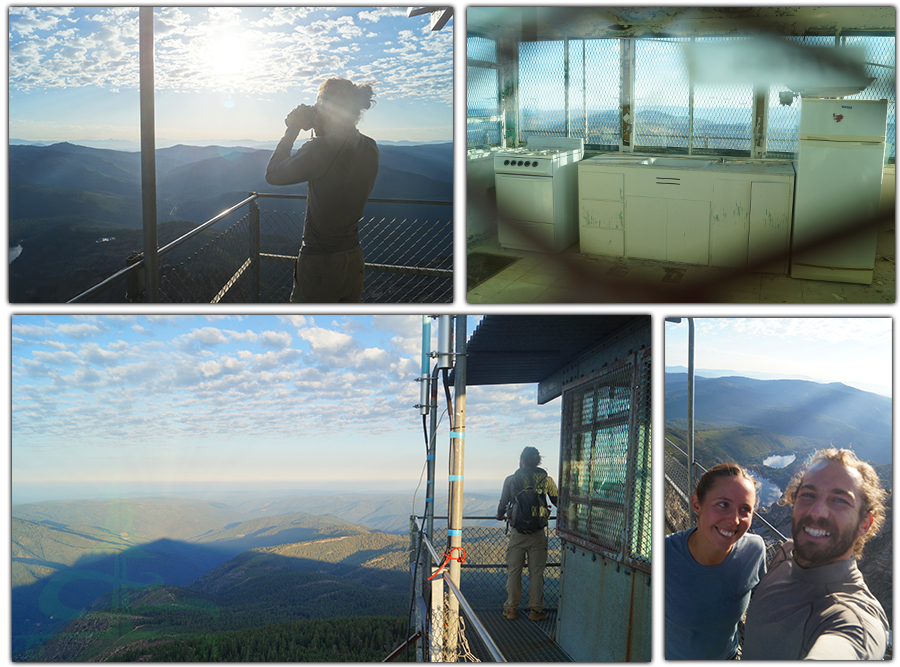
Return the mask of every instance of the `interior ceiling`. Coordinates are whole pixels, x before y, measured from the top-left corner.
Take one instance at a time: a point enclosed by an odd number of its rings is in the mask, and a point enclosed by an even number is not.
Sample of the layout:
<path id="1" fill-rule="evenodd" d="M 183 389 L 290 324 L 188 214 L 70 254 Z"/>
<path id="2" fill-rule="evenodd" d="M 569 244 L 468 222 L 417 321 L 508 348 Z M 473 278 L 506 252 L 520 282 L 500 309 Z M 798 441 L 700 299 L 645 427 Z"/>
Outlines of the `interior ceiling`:
<path id="1" fill-rule="evenodd" d="M 490 35 L 516 37 L 523 39 L 626 37 L 655 35 L 682 36 L 750 34 L 762 32 L 782 35 L 833 35 L 848 32 L 893 32 L 895 28 L 895 8 L 891 6 L 871 7 L 859 6 L 837 7 L 685 7 L 672 6 L 651 7 L 469 7 L 466 12 L 467 29 Z"/>
<path id="2" fill-rule="evenodd" d="M 538 383 L 627 325 L 646 316 L 632 315 L 486 315 L 467 343 L 466 384 L 470 386 L 504 384 Z"/>

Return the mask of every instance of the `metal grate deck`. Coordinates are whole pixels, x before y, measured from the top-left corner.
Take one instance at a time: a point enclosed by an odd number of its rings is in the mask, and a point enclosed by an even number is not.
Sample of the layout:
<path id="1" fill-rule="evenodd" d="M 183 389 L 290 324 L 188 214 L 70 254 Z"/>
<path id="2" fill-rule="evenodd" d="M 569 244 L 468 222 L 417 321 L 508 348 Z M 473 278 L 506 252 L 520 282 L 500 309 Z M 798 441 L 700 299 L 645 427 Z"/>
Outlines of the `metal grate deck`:
<path id="1" fill-rule="evenodd" d="M 503 616 L 501 608 L 494 610 L 481 610 L 477 612 L 479 619 L 496 643 L 508 662 L 572 662 L 572 660 L 552 638 L 557 618 L 557 610 L 545 610 L 548 615 L 547 619 L 537 622 L 528 620 L 528 608 L 519 608 L 517 620 L 510 620 Z M 475 632 L 468 630 L 467 636 L 472 652 L 482 661 L 491 661 L 490 656 L 484 648 Z"/>

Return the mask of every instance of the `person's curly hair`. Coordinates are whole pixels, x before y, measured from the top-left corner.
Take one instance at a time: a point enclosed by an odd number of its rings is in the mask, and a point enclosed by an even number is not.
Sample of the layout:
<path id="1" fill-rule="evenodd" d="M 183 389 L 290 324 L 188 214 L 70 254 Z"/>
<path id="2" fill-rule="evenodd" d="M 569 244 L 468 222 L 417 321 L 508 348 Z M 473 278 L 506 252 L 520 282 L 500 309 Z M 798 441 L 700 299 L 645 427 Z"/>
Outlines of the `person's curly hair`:
<path id="1" fill-rule="evenodd" d="M 832 448 L 816 451 L 808 458 L 804 465 L 795 472 L 782 498 L 777 502 L 781 505 L 794 505 L 801 484 L 805 475 L 812 470 L 819 470 L 831 463 L 838 463 L 848 468 L 855 469 L 861 476 L 862 502 L 860 508 L 860 522 L 870 511 L 873 516 L 872 524 L 865 534 L 857 537 L 854 543 L 854 555 L 858 560 L 862 555 L 864 544 L 878 534 L 885 521 L 885 502 L 888 494 L 883 488 L 876 472 L 870 464 L 859 459 L 852 450 Z"/>
<path id="2" fill-rule="evenodd" d="M 372 108 L 376 103 L 373 99 L 375 82 L 371 82 L 357 85 L 345 78 L 330 78 L 320 84 L 318 93 L 320 98 L 328 104 L 331 112 L 339 116 L 340 120 L 356 124 L 364 111 Z"/>

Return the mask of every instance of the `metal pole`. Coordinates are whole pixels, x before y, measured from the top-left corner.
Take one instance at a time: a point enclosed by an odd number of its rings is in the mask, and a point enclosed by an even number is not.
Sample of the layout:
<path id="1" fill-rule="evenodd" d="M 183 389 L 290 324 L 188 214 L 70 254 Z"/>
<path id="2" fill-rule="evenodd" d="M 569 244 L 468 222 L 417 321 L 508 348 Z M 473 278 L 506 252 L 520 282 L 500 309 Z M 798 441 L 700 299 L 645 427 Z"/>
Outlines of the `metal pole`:
<path id="1" fill-rule="evenodd" d="M 141 7 L 139 11 L 139 46 L 141 158 L 144 260 L 147 302 L 159 302 L 158 250 L 156 197 L 154 89 L 153 7 Z"/>
<path id="2" fill-rule="evenodd" d="M 455 319 L 456 323 L 456 354 L 454 395 L 455 399 L 453 427 L 451 434 L 451 449 L 450 502 L 448 521 L 448 532 L 449 552 L 456 557 L 461 553 L 454 549 L 462 546 L 463 483 L 465 431 L 466 375 L 466 340 L 467 324 L 465 315 L 457 315 Z M 459 603 L 455 595 L 451 595 L 448 604 L 448 619 L 447 660 L 453 662 L 458 661 L 457 640 L 459 621 Z M 460 576 L 460 562 L 454 558 L 449 565 L 450 580 L 459 588 Z"/>
<path id="3" fill-rule="evenodd" d="M 694 458 L 695 454 L 694 449 L 694 323 L 693 318 L 687 318 L 689 327 L 688 374 L 688 405 L 687 409 L 688 421 L 688 431 L 687 435 L 688 441 L 688 498 L 693 494 L 695 487 L 694 476 Z M 696 519 L 692 511 L 689 512 L 692 527 L 696 525 Z"/>
<path id="4" fill-rule="evenodd" d="M 252 263 L 251 282 L 252 282 L 251 291 L 255 303 L 260 303 L 261 275 L 260 242 L 260 212 L 257 199 L 254 199 L 249 206 L 249 252 Z"/>
<path id="5" fill-rule="evenodd" d="M 426 534 L 429 541 L 433 541 L 434 513 L 435 485 L 436 443 L 438 408 L 438 378 L 441 371 L 436 365 L 432 373 L 430 389 L 430 403 L 431 407 L 430 420 L 429 442 L 427 454 L 426 509 Z"/>
<path id="6" fill-rule="evenodd" d="M 692 155 L 693 143 L 694 115 L 694 87 L 693 78 L 689 78 L 689 117 L 688 140 L 688 155 Z M 692 43 L 696 40 L 692 36 L 690 40 Z"/>

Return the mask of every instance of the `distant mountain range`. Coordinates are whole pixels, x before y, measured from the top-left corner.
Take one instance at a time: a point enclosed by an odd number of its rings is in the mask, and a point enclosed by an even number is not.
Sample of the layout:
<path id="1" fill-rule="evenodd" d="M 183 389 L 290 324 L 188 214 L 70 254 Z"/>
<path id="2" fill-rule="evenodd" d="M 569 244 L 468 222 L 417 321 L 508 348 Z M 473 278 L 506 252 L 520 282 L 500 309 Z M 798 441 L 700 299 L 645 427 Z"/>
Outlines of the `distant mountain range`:
<path id="1" fill-rule="evenodd" d="M 7 143 L 11 145 L 49 146 L 62 143 L 70 143 L 90 148 L 105 149 L 129 152 L 139 152 L 141 148 L 139 141 L 119 140 L 97 140 L 81 139 L 36 141 L 11 138 Z M 172 140 L 161 138 L 156 138 L 156 146 L 160 149 L 181 145 L 239 147 L 266 150 L 273 150 L 278 143 L 277 139 L 269 141 L 247 140 L 222 140 L 196 141 Z M 450 143 L 451 140 L 419 141 L 410 141 L 406 140 L 394 141 L 379 140 L 377 144 L 387 146 L 414 146 Z"/>
<path id="2" fill-rule="evenodd" d="M 796 454 L 798 458 L 812 450 L 830 446 L 852 448 L 860 458 L 876 464 L 892 464 L 892 399 L 852 388 L 840 383 L 825 384 L 800 380 L 762 380 L 733 376 L 715 378 L 695 377 L 694 404 L 695 430 L 709 459 L 707 467 L 717 460 L 733 460 L 745 464 L 761 464 L 768 456 Z M 686 426 L 687 412 L 687 373 L 667 373 L 665 377 L 665 413 L 667 437 L 681 439 Z"/>
<path id="3" fill-rule="evenodd" d="M 151 623 L 163 627 L 172 613 L 185 613 L 184 604 L 218 609 L 215 623 L 203 618 L 191 620 L 193 631 L 229 631 L 255 625 L 282 623 L 298 619 L 349 616 L 405 615 L 408 606 L 410 497 L 391 494 L 347 494 L 327 496 L 261 497 L 232 504 L 171 497 L 38 503 L 12 506 L 11 557 L 13 652 L 18 653 L 44 642 L 90 610 L 92 622 L 110 623 L 106 608 L 146 604 L 147 587 L 164 587 L 175 608 L 166 607 Z M 498 498 L 494 494 L 467 494 L 465 516 L 493 516 Z M 48 654 L 31 655 L 31 659 L 85 659 L 85 653 L 67 654 L 55 643 Z M 446 516 L 446 497 L 437 499 L 436 514 Z M 486 520 L 494 529 L 502 531 L 502 523 Z"/>
<path id="4" fill-rule="evenodd" d="M 10 266 L 10 302 L 60 302 L 71 298 L 124 267 L 126 256 L 142 249 L 142 190 L 140 153 L 60 143 L 48 146 L 9 145 L 9 245 L 23 248 Z M 265 183 L 265 169 L 272 151 L 249 147 L 197 146 L 177 145 L 156 150 L 158 239 L 161 246 L 247 198 L 250 192 L 306 195 L 306 184 L 279 188 Z M 452 143 L 422 145 L 380 145 L 380 169 L 371 197 L 384 199 L 453 201 L 453 160 Z M 414 211 L 402 204 L 372 204 L 363 215 L 380 219 L 429 218 L 433 212 L 424 207 Z M 279 211 L 303 213 L 305 201 L 275 200 Z M 281 251 L 281 244 L 296 252 L 299 242 L 288 237 L 273 243 Z M 95 244 L 98 238 L 112 241 Z M 443 206 L 442 215 L 452 215 Z M 233 217 L 221 225 L 235 223 Z"/>
<path id="5" fill-rule="evenodd" d="M 789 374 L 781 373 L 777 374 L 748 371 L 739 371 L 723 369 L 710 369 L 694 368 L 695 376 L 711 378 L 738 376 L 761 380 L 790 379 L 810 381 L 821 384 L 822 382 L 812 377 L 796 374 Z M 883 396 L 888 395 L 884 392 L 890 392 L 891 388 L 860 384 L 856 387 L 864 391 L 869 391 Z M 687 373 L 688 369 L 684 366 L 668 366 L 664 367 L 666 373 Z"/>

